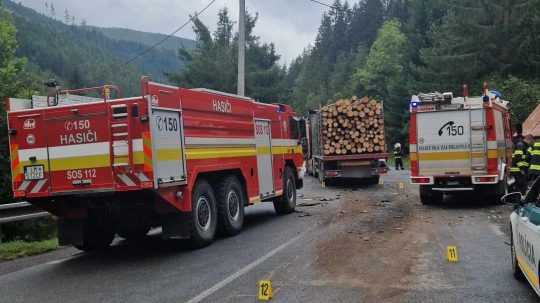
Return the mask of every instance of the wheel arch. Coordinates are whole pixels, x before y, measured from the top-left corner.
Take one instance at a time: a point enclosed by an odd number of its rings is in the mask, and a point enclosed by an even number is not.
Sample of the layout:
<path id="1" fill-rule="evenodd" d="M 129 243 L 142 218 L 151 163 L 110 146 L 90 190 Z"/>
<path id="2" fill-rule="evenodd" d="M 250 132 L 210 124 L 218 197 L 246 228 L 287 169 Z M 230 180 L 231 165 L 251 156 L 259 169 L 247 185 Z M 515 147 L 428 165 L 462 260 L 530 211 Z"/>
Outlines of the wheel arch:
<path id="1" fill-rule="evenodd" d="M 245 177 L 240 169 L 228 169 L 226 170 L 215 171 L 209 172 L 202 172 L 198 174 L 194 183 L 195 184 L 202 179 L 207 180 L 215 191 L 217 190 L 216 186 L 212 184 L 218 184 L 222 180 L 228 176 L 235 176 L 239 181 L 243 189 L 245 199 L 245 206 L 249 205 L 249 198 L 247 188 L 247 182 Z"/>
<path id="2" fill-rule="evenodd" d="M 291 159 L 287 159 L 285 162 L 284 170 L 281 172 L 281 178 L 283 178 L 285 169 L 289 168 L 292 169 L 295 180 L 296 189 L 301 189 L 303 186 L 303 180 L 301 179 L 299 179 L 298 173 L 298 169 L 293 160 Z"/>

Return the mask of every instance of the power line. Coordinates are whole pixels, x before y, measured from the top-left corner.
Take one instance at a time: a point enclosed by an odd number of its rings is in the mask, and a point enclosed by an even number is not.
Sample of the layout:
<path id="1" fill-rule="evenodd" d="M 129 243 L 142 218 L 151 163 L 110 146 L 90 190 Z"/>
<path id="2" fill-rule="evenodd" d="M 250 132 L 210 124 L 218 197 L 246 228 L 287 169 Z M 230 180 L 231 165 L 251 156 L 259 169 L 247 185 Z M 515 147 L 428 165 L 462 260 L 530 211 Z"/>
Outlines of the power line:
<path id="1" fill-rule="evenodd" d="M 333 9 L 340 10 L 339 8 L 328 4 L 317 0 L 307 0 L 317 4 Z"/>
<path id="2" fill-rule="evenodd" d="M 143 56 L 173 36 L 184 28 L 192 22 L 196 18 L 203 13 L 214 4 L 217 0 L 211 0 L 201 11 L 197 12 L 192 16 L 190 16 L 188 20 L 174 31 L 156 43 L 152 45 L 140 53 L 124 63 L 127 65 L 134 61 Z"/>

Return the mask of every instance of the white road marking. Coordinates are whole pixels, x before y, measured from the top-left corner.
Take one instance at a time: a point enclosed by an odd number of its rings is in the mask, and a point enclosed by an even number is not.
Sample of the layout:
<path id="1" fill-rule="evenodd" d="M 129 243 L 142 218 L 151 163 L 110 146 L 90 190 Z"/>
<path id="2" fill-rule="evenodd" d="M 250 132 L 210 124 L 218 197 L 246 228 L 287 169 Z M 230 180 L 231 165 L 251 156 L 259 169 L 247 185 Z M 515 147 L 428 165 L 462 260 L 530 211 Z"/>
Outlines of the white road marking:
<path id="1" fill-rule="evenodd" d="M 306 232 L 299 235 L 276 248 L 260 258 L 256 260 L 214 285 L 188 301 L 185 303 L 196 303 L 200 302 L 210 296 L 236 279 L 248 272 L 273 256 L 284 249 L 298 240 L 306 234 Z"/>

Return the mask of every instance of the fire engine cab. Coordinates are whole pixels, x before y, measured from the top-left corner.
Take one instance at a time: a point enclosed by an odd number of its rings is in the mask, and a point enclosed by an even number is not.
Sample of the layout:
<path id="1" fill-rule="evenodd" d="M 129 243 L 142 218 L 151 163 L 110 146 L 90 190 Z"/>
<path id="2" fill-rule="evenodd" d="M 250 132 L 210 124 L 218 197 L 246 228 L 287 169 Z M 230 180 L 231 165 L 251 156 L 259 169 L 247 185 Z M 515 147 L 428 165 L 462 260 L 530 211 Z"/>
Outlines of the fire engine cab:
<path id="1" fill-rule="evenodd" d="M 410 106 L 409 134 L 411 173 L 411 183 L 420 185 L 420 197 L 423 204 L 430 204 L 442 201 L 443 195 L 459 192 L 479 192 L 491 197 L 496 201 L 508 191 L 508 172 L 510 165 L 512 150 L 510 119 L 507 101 L 503 100 L 499 92 L 488 90 L 486 83 L 481 97 L 468 97 L 468 89 L 464 86 L 464 97 L 454 97 L 452 93 L 432 93 L 413 96 Z"/>
<path id="2" fill-rule="evenodd" d="M 23 198 L 58 217 L 60 244 L 72 244 L 84 251 L 108 247 L 116 234 L 128 239 L 143 237 L 152 227 L 162 226 L 164 238 L 190 238 L 196 248 L 212 243 L 217 229 L 227 236 L 237 234 L 242 228 L 244 217 L 244 207 L 264 201 L 273 201 L 277 214 L 293 213 L 296 202 L 296 189 L 301 188 L 304 172 L 299 121 L 290 106 L 280 104 L 263 104 L 249 98 L 205 89 L 186 89 L 155 83 L 143 78 L 141 82 L 141 97 L 110 99 L 115 87 L 111 86 L 80 90 L 62 91 L 51 97 L 34 97 L 30 100 L 10 98 L 7 103 L 13 193 L 16 198 Z M 98 98 L 82 97 L 90 91 L 98 91 Z"/>

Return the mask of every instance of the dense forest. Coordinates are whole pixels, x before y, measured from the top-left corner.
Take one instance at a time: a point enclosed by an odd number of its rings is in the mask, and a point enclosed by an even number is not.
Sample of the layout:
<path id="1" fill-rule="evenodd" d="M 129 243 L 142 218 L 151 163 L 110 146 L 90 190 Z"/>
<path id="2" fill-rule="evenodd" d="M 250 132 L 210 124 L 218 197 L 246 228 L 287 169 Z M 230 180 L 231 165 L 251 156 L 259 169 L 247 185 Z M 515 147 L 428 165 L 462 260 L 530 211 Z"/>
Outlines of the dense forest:
<path id="1" fill-rule="evenodd" d="M 70 15 L 67 9 L 62 14 L 55 13 L 53 3 L 48 1 L 43 14 L 11 1 L 0 1 L 0 101 L 9 96 L 28 98 L 32 95 L 43 93 L 45 80 L 52 78 L 57 79 L 63 87 L 70 88 L 87 87 L 112 83 L 121 87 L 123 95 L 130 96 L 138 94 L 140 89 L 139 80 L 142 75 L 149 75 L 157 81 L 168 82 L 167 73 L 181 71 L 185 64 L 177 55 L 179 47 L 188 49 L 194 47 L 195 41 L 179 38 L 173 38 L 168 43 L 150 51 L 143 57 L 128 65 L 124 63 L 139 54 L 164 36 L 162 35 L 123 29 L 106 29 L 88 26 L 84 20 L 77 22 L 75 16 Z M 9 153 L 7 147 L 7 134 L 4 109 L 0 107 L 0 202 L 9 201 L 10 195 Z"/>
<path id="2" fill-rule="evenodd" d="M 259 100 L 289 102 L 301 113 L 342 97 L 369 95 L 384 102 L 388 142 L 406 142 L 408 104 L 412 94 L 433 91 L 451 91 L 460 96 L 462 84 L 470 85 L 472 93 L 479 93 L 483 82 L 487 81 L 491 88 L 500 90 L 506 99 L 512 102 L 514 123 L 522 122 L 540 99 L 540 0 L 502 0 L 486 1 L 462 0 L 364 0 L 351 2 L 336 0 L 329 11 L 322 16 L 316 40 L 288 66 L 280 68 L 277 64 L 279 58 L 273 44 L 261 44 L 259 37 L 253 34 L 257 17 L 248 17 L 247 74 L 247 93 Z M 196 20 L 194 29 L 197 34 L 197 47 L 192 51 L 181 51 L 181 57 L 188 62 L 183 72 L 171 76 L 171 80 L 180 85 L 191 87 L 203 86 L 230 92 L 236 91 L 237 40 L 227 10 L 221 10 L 216 30 L 211 34 L 207 26 Z"/>
<path id="3" fill-rule="evenodd" d="M 467 84 L 479 94 L 482 83 L 486 81 L 512 103 L 514 123 L 522 122 L 540 99 L 540 0 L 494 0 L 490 1 L 456 0 L 370 0 L 350 1 L 336 0 L 322 16 L 316 39 L 289 66 L 280 66 L 278 51 L 272 43 L 265 43 L 255 34 L 258 14 L 247 14 L 247 41 L 246 84 L 247 94 L 260 101 L 290 103 L 300 113 L 343 97 L 368 95 L 384 101 L 387 143 L 406 142 L 407 117 L 410 95 L 420 92 L 452 91 L 459 96 L 462 84 Z M 211 32 L 208 26 L 195 18 L 193 25 L 197 38 L 195 43 L 179 50 L 159 49 L 133 65 L 125 66 L 119 58 L 127 58 L 148 46 L 131 41 L 120 41 L 84 25 L 67 24 L 37 13 L 12 2 L 5 1 L 0 20 L 0 96 L 27 95 L 41 85 L 42 80 L 53 75 L 70 84 L 96 84 L 113 81 L 133 93 L 139 76 L 151 68 L 140 64 L 153 59 L 160 68 L 151 72 L 167 81 L 186 87 L 203 87 L 236 93 L 236 75 L 238 40 L 234 22 L 225 8 L 219 12 L 216 30 Z M 8 188 L 6 136 L 0 136 L 1 188 Z M 0 133 L 6 133 L 3 113 L 0 117 Z"/>
<path id="4" fill-rule="evenodd" d="M 54 8 L 52 0 L 45 8 L 46 12 L 40 13 L 11 1 L 4 1 L 4 8 L 10 12 L 13 25 L 17 28 L 18 47 L 16 55 L 27 59 L 29 68 L 35 73 L 39 71 L 39 78 L 55 78 L 66 87 L 76 87 L 100 85 L 106 83 L 113 83 L 122 87 L 125 95 L 133 95 L 138 93 L 139 89 L 138 81 L 142 74 L 151 76 L 157 81 L 167 81 L 165 73 L 181 70 L 185 63 L 177 56 L 177 48 L 184 46 L 188 48 L 193 46 L 195 42 L 185 39 L 176 38 L 170 40 L 168 44 L 147 53 L 145 57 L 134 61 L 130 66 L 124 63 L 147 49 L 149 45 L 162 38 L 162 34 L 154 34 L 122 29 L 108 29 L 89 26 L 83 21 L 76 23 L 75 19 L 66 8 L 61 17 L 55 17 L 54 11 L 49 11 Z M 168 48 L 177 45 L 176 49 Z"/>

